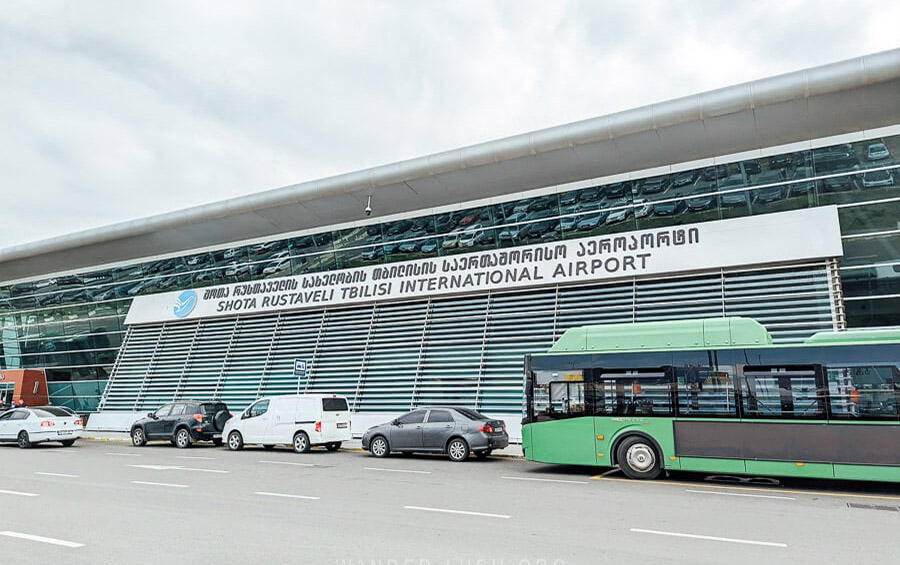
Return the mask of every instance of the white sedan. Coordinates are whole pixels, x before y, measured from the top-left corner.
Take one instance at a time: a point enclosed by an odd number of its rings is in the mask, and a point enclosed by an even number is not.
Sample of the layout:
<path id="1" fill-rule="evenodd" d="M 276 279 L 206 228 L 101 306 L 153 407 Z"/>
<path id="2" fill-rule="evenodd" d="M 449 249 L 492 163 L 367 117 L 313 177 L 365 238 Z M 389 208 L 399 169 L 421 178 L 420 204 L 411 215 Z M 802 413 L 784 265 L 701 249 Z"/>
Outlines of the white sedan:
<path id="1" fill-rule="evenodd" d="M 78 438 L 82 436 L 83 428 L 81 417 L 66 408 L 51 406 L 41 407 L 22 407 L 6 411 L 0 414 L 0 442 L 16 442 L 20 448 L 26 448 L 35 443 L 51 441 L 58 442 L 67 447 L 73 445 Z"/>

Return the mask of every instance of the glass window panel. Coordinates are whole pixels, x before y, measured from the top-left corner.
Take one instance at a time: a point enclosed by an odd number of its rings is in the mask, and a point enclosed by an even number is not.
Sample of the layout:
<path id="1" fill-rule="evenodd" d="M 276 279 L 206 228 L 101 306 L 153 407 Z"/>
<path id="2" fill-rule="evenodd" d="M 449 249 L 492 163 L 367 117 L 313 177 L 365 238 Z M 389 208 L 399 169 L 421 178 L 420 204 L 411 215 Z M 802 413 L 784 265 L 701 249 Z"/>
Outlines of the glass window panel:
<path id="1" fill-rule="evenodd" d="M 841 279 L 844 295 L 850 297 L 895 294 L 900 294 L 900 264 L 856 269 L 844 269 L 841 273 Z"/>
<path id="2" fill-rule="evenodd" d="M 455 226 L 455 219 L 452 213 L 443 213 L 445 214 L 436 215 L 434 220 L 435 226 L 435 234 L 442 235 L 450 232 Z"/>
<path id="3" fill-rule="evenodd" d="M 669 378 L 660 369 L 638 370 L 621 372 L 604 372 L 601 368 L 591 380 L 592 385 L 589 391 L 589 403 L 593 404 L 593 414 L 599 415 L 634 416 L 642 415 L 651 416 L 674 415 Z"/>
<path id="4" fill-rule="evenodd" d="M 675 375 L 677 384 L 678 410 L 680 415 L 695 416 L 709 416 L 738 417 L 733 376 L 734 372 L 733 367 L 721 367 L 717 370 L 711 367 L 695 366 L 680 366 L 675 368 Z"/>
<path id="5" fill-rule="evenodd" d="M 381 238 L 381 232 L 380 225 L 364 226 L 344 229 L 335 232 L 334 247 L 337 250 L 359 247 L 371 243 L 373 240 Z M 307 236 L 304 246 L 297 246 L 304 250 L 295 252 L 304 253 L 315 252 L 316 246 L 311 236 Z M 292 241 L 299 243 L 300 237 Z"/>
<path id="6" fill-rule="evenodd" d="M 124 281 L 128 281 L 141 278 L 143 274 L 141 264 L 137 264 L 129 266 L 112 269 L 113 277 L 116 282 Z"/>
<path id="7" fill-rule="evenodd" d="M 689 192 L 685 184 L 677 188 L 673 187 L 673 175 L 660 175 L 643 179 L 634 183 L 635 188 L 634 191 L 635 195 L 647 200 L 652 201 L 673 198 Z"/>
<path id="8" fill-rule="evenodd" d="M 628 200 L 636 200 L 635 194 L 632 187 L 633 182 L 619 182 L 597 187 L 597 193 L 592 193 L 590 198 L 585 194 L 582 195 L 581 202 L 597 202 L 604 196 L 608 199 L 626 198 Z"/>
<path id="9" fill-rule="evenodd" d="M 262 278 L 273 278 L 284 277 L 292 275 L 292 261 L 289 250 L 284 250 L 279 252 L 269 261 L 263 264 L 261 274 Z"/>
<path id="10" fill-rule="evenodd" d="M 405 239 L 408 232 L 412 231 L 413 227 L 413 221 L 409 219 L 404 219 L 396 221 L 385 223 L 383 229 L 384 237 L 385 241 L 395 241 Z"/>
<path id="11" fill-rule="evenodd" d="M 867 300 L 846 300 L 845 305 L 846 317 L 849 328 L 856 328 L 894 326 L 900 325 L 900 298 L 874 298 Z"/>
<path id="12" fill-rule="evenodd" d="M 825 418 L 824 393 L 817 388 L 814 369 L 806 367 L 782 367 L 784 368 L 761 369 L 745 368 L 745 384 L 741 393 L 744 417 L 775 418 Z"/>
<path id="13" fill-rule="evenodd" d="M 247 263 L 235 260 L 225 264 L 225 267 L 221 270 L 223 281 L 228 283 L 249 281 L 250 275 L 250 265 Z"/>
<path id="14" fill-rule="evenodd" d="M 845 143 L 814 149 L 812 152 L 812 164 L 816 175 L 822 175 L 851 170 L 860 166 L 860 161 L 856 149 L 852 144 Z"/>
<path id="15" fill-rule="evenodd" d="M 900 394 L 900 373 L 896 364 L 876 366 L 830 366 L 826 368 L 827 379 L 830 396 L 831 418 L 857 420 L 896 420 L 900 415 L 898 410 L 897 399 Z"/>
<path id="16" fill-rule="evenodd" d="M 202 269 L 207 269 L 213 265 L 213 259 L 212 254 L 208 253 L 201 253 L 189 255 L 182 258 L 183 259 L 184 267 L 191 271 L 196 271 Z"/>
<path id="17" fill-rule="evenodd" d="M 900 234 L 893 234 L 889 235 L 852 238 L 843 240 L 844 256 L 842 262 L 844 266 L 877 264 L 896 261 L 900 254 Z"/>
<path id="18" fill-rule="evenodd" d="M 374 264 L 383 263 L 385 254 L 383 246 L 379 244 L 375 244 L 360 248 L 338 250 L 334 253 L 337 263 L 337 268 L 341 269 L 362 266 L 370 264 Z M 396 243 L 392 249 L 396 250 Z"/>
<path id="19" fill-rule="evenodd" d="M 751 192 L 740 189 L 749 185 L 750 181 L 748 175 L 741 173 L 734 173 L 724 177 L 717 179 L 717 190 L 719 193 L 719 200 L 720 214 L 722 218 L 740 217 L 752 214 L 752 209 Z"/>
<path id="20" fill-rule="evenodd" d="M 845 235 L 893 230 L 900 229 L 900 200 L 890 202 L 884 202 L 875 204 L 849 207 L 839 209 L 839 215 L 841 227 L 841 233 Z"/>
<path id="21" fill-rule="evenodd" d="M 214 264 L 221 266 L 244 263 L 248 261 L 247 247 L 234 247 L 215 251 L 212 254 Z"/>
<path id="22" fill-rule="evenodd" d="M 105 285 L 114 282 L 112 270 L 105 270 L 101 271 L 94 271 L 81 275 L 85 286 L 91 287 Z"/>
<path id="23" fill-rule="evenodd" d="M 193 274 L 192 285 L 199 287 L 217 285 L 226 282 L 225 273 L 225 269 L 209 269 L 203 271 L 197 272 Z"/>
<path id="24" fill-rule="evenodd" d="M 331 252 L 321 253 L 311 255 L 307 255 L 293 258 L 293 273 L 300 274 L 332 270 L 337 268 L 336 263 L 335 253 Z"/>
<path id="25" fill-rule="evenodd" d="M 288 245 L 287 240 L 276 240 L 263 242 L 249 246 L 248 249 L 249 260 L 252 262 L 257 262 L 270 259 L 278 253 L 284 251 L 288 250 Z"/>

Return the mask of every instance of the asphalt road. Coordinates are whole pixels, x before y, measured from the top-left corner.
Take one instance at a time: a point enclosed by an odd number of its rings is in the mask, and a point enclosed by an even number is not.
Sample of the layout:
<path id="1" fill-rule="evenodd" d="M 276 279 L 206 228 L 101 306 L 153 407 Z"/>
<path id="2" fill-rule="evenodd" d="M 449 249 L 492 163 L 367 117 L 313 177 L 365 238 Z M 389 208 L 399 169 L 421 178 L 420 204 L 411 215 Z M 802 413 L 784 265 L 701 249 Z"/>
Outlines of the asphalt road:
<path id="1" fill-rule="evenodd" d="M 600 478 L 597 469 L 549 466 L 503 457 L 457 464 L 436 456 L 396 456 L 380 460 L 358 451 L 296 453 L 249 448 L 236 454 L 210 445 L 180 450 L 165 444 L 136 448 L 124 443 L 83 441 L 70 448 L 46 445 L 27 450 L 0 445 L 0 562 L 5 563 L 267 563 L 507 565 L 623 563 L 842 563 L 895 562 L 900 554 L 900 487 L 882 484 L 805 481 L 778 486 L 710 482 L 700 475 L 682 474 L 655 482 L 627 481 L 615 472 Z"/>

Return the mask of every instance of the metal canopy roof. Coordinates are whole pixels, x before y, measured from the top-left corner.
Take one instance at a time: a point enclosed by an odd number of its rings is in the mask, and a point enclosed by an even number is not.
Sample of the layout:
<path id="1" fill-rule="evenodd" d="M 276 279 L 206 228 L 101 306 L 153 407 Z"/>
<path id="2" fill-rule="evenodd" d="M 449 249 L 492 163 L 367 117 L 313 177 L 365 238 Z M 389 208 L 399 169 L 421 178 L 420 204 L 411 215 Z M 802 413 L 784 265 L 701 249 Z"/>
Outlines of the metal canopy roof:
<path id="1" fill-rule="evenodd" d="M 506 194 L 575 181 L 845 133 L 900 123 L 900 48 L 853 59 L 781 75 L 498 140 L 159 215 L 11 247 L 0 250 L 0 280 L 11 280 L 258 238 L 361 219 L 368 195 L 373 194 L 376 217 Z"/>

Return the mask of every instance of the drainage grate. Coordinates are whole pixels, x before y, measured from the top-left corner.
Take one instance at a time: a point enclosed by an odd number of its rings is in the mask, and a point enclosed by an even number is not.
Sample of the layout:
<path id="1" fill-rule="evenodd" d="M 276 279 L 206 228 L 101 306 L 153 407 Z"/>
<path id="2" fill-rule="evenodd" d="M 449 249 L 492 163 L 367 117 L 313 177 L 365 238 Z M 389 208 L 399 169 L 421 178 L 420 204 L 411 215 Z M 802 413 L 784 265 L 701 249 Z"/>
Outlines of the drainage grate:
<path id="1" fill-rule="evenodd" d="M 881 510 L 897 512 L 900 512 L 900 506 L 892 506 L 874 505 L 854 503 L 848 503 L 848 507 L 862 509 Z"/>

